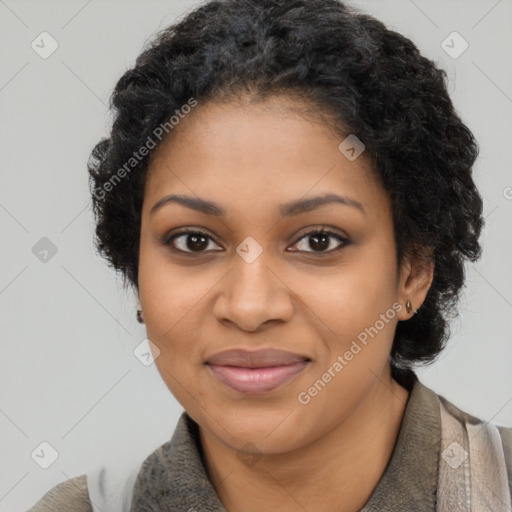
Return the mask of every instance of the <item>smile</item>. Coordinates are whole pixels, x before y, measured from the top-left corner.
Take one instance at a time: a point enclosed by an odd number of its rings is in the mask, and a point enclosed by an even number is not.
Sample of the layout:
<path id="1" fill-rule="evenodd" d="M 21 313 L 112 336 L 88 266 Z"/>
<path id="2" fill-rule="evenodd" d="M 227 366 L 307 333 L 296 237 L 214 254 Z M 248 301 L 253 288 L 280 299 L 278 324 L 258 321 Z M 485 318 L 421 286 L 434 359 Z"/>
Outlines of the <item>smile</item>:
<path id="1" fill-rule="evenodd" d="M 275 366 L 259 368 L 254 368 L 230 366 L 208 365 L 214 376 L 221 382 L 237 392 L 249 394 L 257 394 L 269 392 L 291 380 L 301 372 L 308 366 L 309 362 L 305 361 L 282 366 Z"/>
<path id="2" fill-rule="evenodd" d="M 248 394 L 258 394 L 270 392 L 293 379 L 307 367 L 311 361 L 308 357 L 303 355 L 271 348 L 261 349 L 256 351 L 239 349 L 228 350 L 212 355 L 205 362 L 215 379 L 237 392 Z"/>

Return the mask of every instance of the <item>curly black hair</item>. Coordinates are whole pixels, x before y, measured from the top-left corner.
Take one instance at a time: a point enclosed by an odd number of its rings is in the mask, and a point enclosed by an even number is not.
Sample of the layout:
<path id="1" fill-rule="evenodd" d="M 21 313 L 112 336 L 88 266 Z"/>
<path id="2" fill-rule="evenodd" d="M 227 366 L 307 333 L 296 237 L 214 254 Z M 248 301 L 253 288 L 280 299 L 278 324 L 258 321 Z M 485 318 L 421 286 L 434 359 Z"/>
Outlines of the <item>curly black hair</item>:
<path id="1" fill-rule="evenodd" d="M 261 99 L 277 94 L 296 95 L 325 115 L 334 129 L 344 134 L 357 134 L 372 162 L 374 175 L 391 199 L 398 265 L 407 253 L 430 258 L 435 264 L 433 283 L 419 312 L 410 319 L 398 323 L 390 356 L 393 372 L 410 371 L 414 364 L 430 364 L 443 349 L 449 336 L 449 319 L 457 315 L 456 308 L 465 279 L 464 259 L 475 261 L 480 257 L 479 235 L 483 226 L 482 199 L 472 178 L 472 169 L 479 147 L 467 126 L 459 119 L 446 88 L 446 72 L 421 54 L 411 40 L 387 28 L 383 23 L 336 0 L 212 0 L 198 6 L 176 23 L 155 34 L 129 70 L 118 80 L 109 102 L 115 119 L 109 137 L 101 139 L 92 151 L 88 167 L 96 227 L 95 246 L 112 267 L 122 274 L 124 283 L 138 288 L 138 268 L 141 210 L 150 153 L 139 148 L 158 147 L 165 138 L 154 135 L 169 130 L 169 117 L 182 111 L 189 102 L 223 101 L 235 98 L 245 91 Z"/>

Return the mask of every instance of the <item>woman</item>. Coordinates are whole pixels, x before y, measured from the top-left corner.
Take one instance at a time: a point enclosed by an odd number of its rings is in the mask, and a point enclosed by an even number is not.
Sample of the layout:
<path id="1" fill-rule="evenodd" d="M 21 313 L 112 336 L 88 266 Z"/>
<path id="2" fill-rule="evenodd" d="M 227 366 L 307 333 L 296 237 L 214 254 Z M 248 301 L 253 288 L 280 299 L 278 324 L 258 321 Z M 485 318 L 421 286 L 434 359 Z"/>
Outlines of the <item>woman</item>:
<path id="1" fill-rule="evenodd" d="M 478 151 L 472 134 L 459 118 L 446 91 L 445 73 L 418 52 L 412 42 L 371 17 L 354 12 L 336 0 L 227 0 L 207 2 L 175 25 L 162 31 L 118 82 L 112 97 L 115 119 L 110 136 L 97 143 L 89 163 L 98 250 L 137 293 L 152 355 L 166 385 L 185 410 L 171 439 L 113 483 L 107 471 L 78 477 L 55 487 L 30 510 L 235 511 L 280 510 L 284 511 L 481 510 L 511 510 L 512 468 L 512 430 L 472 417 L 419 382 L 413 366 L 433 362 L 449 339 L 448 324 L 464 281 L 464 261 L 479 259 L 483 204 L 470 173 Z"/>

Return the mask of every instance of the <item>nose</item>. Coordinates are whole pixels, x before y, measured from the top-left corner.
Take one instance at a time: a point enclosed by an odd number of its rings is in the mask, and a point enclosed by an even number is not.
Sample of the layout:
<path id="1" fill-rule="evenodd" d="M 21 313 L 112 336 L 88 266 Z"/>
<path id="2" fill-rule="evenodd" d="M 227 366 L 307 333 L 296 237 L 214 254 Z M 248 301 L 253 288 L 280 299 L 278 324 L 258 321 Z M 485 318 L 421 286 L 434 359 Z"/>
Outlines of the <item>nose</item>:
<path id="1" fill-rule="evenodd" d="M 264 257 L 260 255 L 255 261 L 249 263 L 240 258 L 235 261 L 232 268 L 221 282 L 220 292 L 216 300 L 213 311 L 218 321 L 225 324 L 235 325 L 240 329 L 246 331 L 257 331 L 264 323 L 279 322 L 289 322 L 292 316 L 294 309 L 291 291 L 281 277 L 272 269 L 268 265 Z"/>

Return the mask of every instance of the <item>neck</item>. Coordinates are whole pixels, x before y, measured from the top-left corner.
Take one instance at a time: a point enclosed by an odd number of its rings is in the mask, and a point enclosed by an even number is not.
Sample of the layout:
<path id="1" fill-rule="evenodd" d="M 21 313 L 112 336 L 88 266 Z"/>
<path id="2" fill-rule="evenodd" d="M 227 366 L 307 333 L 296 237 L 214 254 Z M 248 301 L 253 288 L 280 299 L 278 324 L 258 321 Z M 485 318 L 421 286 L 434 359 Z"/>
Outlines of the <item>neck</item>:
<path id="1" fill-rule="evenodd" d="M 236 452 L 200 428 L 200 436 L 209 477 L 221 501 L 228 512 L 254 512 L 268 509 L 290 512 L 312 510 L 319 512 L 337 510 L 344 512 L 357 512 L 364 506 L 381 478 L 392 455 L 408 400 L 409 392 L 392 379 L 388 368 L 387 374 L 379 377 L 365 399 L 347 419 L 319 439 L 294 451 L 282 454 L 263 455 L 253 466 L 248 466 L 236 456 Z"/>

